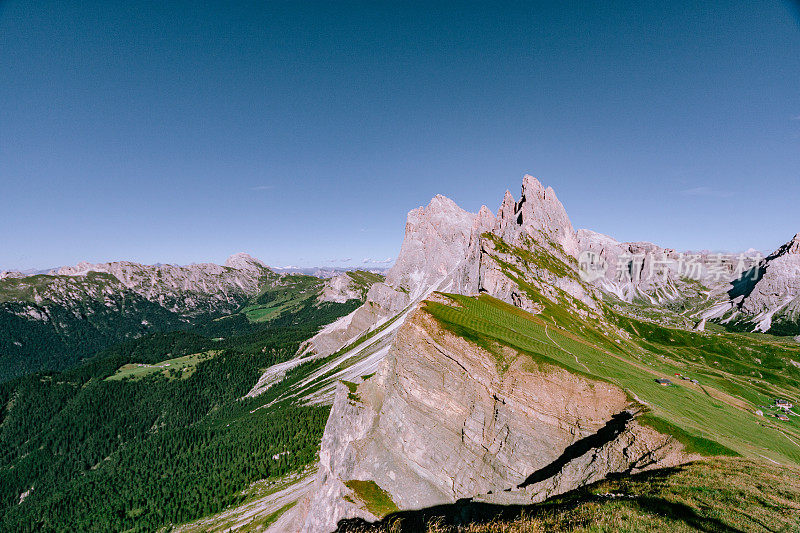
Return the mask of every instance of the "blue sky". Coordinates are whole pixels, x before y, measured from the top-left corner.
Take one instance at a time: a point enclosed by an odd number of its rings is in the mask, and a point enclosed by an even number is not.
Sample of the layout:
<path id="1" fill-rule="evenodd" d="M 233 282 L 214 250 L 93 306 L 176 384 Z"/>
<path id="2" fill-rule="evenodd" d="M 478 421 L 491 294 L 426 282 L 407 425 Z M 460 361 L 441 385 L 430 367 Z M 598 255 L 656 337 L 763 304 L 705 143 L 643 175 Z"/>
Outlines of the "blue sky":
<path id="1" fill-rule="evenodd" d="M 647 240 L 678 249 L 773 249 L 800 230 L 800 10 L 789 2 L 518 2 L 514 3 L 346 2 L 28 2 L 0 1 L 0 269 L 44 268 L 88 259 L 183 263 L 220 260 L 244 250 L 274 265 L 358 264 L 395 257 L 401 244 L 406 212 L 441 192 L 473 212 L 485 202 L 494 212 L 507 188 L 518 196 L 522 175 L 529 172 L 555 188 L 576 227 L 588 227 L 623 240 Z"/>

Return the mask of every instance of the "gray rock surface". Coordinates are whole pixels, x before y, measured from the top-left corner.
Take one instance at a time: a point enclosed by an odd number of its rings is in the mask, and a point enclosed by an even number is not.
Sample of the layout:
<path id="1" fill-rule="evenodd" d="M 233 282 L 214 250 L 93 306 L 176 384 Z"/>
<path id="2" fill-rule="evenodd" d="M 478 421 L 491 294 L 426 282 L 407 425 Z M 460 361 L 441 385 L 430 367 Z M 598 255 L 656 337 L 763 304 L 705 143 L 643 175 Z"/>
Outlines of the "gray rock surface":
<path id="1" fill-rule="evenodd" d="M 546 188 L 532 175 L 524 175 L 520 200 L 515 202 L 513 196 L 507 191 L 499 210 L 494 232 L 508 243 L 518 244 L 520 235 L 525 235 L 546 245 L 551 242 L 561 247 L 566 254 L 576 256 L 579 251 L 577 236 L 566 211 L 551 187 Z"/>
<path id="2" fill-rule="evenodd" d="M 544 188 L 536 178 L 525 175 L 520 200 L 516 202 L 508 190 L 495 218 L 487 208 L 483 207 L 474 224 L 466 257 L 457 274 L 454 293 L 471 294 L 486 293 L 529 311 L 535 312 L 537 306 L 527 299 L 525 290 L 504 272 L 503 265 L 511 265 L 522 276 L 523 281 L 545 291 L 562 290 L 588 305 L 593 307 L 596 296 L 587 292 L 586 286 L 577 279 L 577 259 L 580 246 L 577 236 L 563 206 L 551 188 Z"/>
<path id="3" fill-rule="evenodd" d="M 339 519 L 357 517 L 375 520 L 345 483 L 350 480 L 370 480 L 386 491 L 401 510 L 447 503 L 466 497 L 504 504 L 537 502 L 620 471 L 638 471 L 677 464 L 688 459 L 677 442 L 629 419 L 638 407 L 630 403 L 623 391 L 610 384 L 591 381 L 561 369 L 534 364 L 525 356 L 509 353 L 514 362 L 504 373 L 498 372 L 494 356 L 475 345 L 442 329 L 425 310 L 416 310 L 401 328 L 378 374 L 360 384 L 354 393 L 340 384 L 322 442 L 319 472 L 302 532 L 333 532 Z M 552 474 L 525 485 L 530 475 L 558 461 L 567 447 L 614 424 L 620 424 L 609 439 L 565 462 Z"/>
<path id="4" fill-rule="evenodd" d="M 385 282 L 375 284 L 370 288 L 364 305 L 346 317 L 325 328 L 303 347 L 305 353 L 313 352 L 323 357 L 335 352 L 387 319 L 396 315 L 446 280 L 461 263 L 466 255 L 476 215 L 463 210 L 448 198 L 438 195 L 425 207 L 416 208 L 408 213 L 403 244 L 395 264 L 387 273 Z"/>
<path id="5" fill-rule="evenodd" d="M 322 302 L 330 302 L 343 303 L 349 300 L 362 298 L 362 288 L 354 281 L 352 277 L 345 273 L 337 275 L 327 279 L 324 284 L 321 293 L 317 299 Z"/>
<path id="6" fill-rule="evenodd" d="M 760 266 L 760 278 L 744 296 L 738 308 L 745 314 L 753 316 L 752 321 L 757 324 L 757 329 L 763 331 L 769 331 L 775 319 L 778 318 L 796 323 L 800 322 L 800 234 L 796 234 L 794 238 L 763 260 Z M 795 330 L 800 332 L 800 326 Z"/>

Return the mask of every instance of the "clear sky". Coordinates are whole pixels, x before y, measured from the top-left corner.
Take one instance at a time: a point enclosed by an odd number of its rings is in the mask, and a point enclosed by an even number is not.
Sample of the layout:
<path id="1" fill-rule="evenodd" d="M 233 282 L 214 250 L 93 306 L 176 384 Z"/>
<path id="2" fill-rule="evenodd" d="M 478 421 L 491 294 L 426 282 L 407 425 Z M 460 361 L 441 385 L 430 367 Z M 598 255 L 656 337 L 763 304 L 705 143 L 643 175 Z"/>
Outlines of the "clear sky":
<path id="1" fill-rule="evenodd" d="M 485 202 L 494 212 L 508 188 L 518 197 L 522 175 L 529 172 L 555 188 L 575 224 L 627 240 L 647 240 L 678 249 L 773 249 L 800 231 L 800 9 L 790 2 L 453 2 L 332 2 L 0 1 L 0 269 L 46 268 L 80 261 L 221 262 L 231 253 L 246 251 L 276 266 L 354 264 L 395 257 L 401 244 L 406 212 L 441 192 L 473 212 Z"/>

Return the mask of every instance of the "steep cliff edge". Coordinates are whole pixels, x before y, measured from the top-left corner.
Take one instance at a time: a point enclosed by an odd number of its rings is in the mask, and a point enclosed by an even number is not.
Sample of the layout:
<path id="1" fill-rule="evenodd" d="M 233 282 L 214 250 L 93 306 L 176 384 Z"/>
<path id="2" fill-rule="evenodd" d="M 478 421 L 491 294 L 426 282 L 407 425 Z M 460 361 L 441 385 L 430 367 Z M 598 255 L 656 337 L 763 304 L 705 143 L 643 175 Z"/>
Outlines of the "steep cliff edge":
<path id="1" fill-rule="evenodd" d="M 373 284 L 367 294 L 365 304 L 354 312 L 325 328 L 308 342 L 303 350 L 323 357 L 331 354 L 409 307 L 412 303 L 420 300 L 434 288 L 445 289 L 449 278 L 465 257 L 475 215 L 462 209 L 448 198 L 438 195 L 425 207 L 416 208 L 408 213 L 405 229 L 405 237 L 395 265 L 389 270 L 384 281 Z"/>
<path id="2" fill-rule="evenodd" d="M 484 347 L 447 329 L 425 308 L 438 303 L 453 303 L 437 296 L 414 312 L 399 330 L 392 349 L 376 375 L 358 384 L 340 384 L 323 439 L 319 474 L 303 530 L 311 532 L 333 531 L 342 518 L 360 517 L 373 521 L 381 512 L 370 494 L 383 493 L 398 509 L 413 509 L 454 502 L 464 497 L 505 504 L 535 502 L 600 479 L 613 472 L 630 472 L 677 464 L 689 458 L 677 441 L 635 421 L 642 407 L 618 386 L 577 374 L 555 364 L 491 341 Z M 372 492 L 362 490 L 365 482 L 375 486 Z"/>
<path id="3" fill-rule="evenodd" d="M 765 258 L 758 267 L 757 271 L 750 281 L 753 285 L 746 287 L 740 299 L 733 299 L 749 321 L 756 325 L 756 330 L 767 332 L 773 330 L 776 334 L 793 335 L 800 333 L 800 234 L 796 234 L 793 239 Z"/>

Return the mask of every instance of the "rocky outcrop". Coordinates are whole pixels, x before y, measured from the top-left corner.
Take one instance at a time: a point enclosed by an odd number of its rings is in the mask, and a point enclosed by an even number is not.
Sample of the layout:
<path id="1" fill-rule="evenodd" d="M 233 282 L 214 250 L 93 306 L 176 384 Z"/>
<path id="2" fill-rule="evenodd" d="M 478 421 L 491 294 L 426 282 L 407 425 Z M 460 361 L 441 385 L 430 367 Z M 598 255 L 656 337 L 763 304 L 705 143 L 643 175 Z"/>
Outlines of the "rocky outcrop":
<path id="1" fill-rule="evenodd" d="M 388 272 L 384 282 L 376 283 L 370 288 L 364 305 L 349 315 L 325 328 L 303 347 L 304 352 L 312 352 L 322 356 L 333 353 L 382 322 L 406 309 L 413 302 L 418 301 L 449 278 L 466 257 L 476 215 L 463 210 L 448 198 L 438 195 L 425 207 L 416 208 L 408 213 L 404 240 L 396 262 Z"/>
<path id="2" fill-rule="evenodd" d="M 226 259 L 224 266 L 230 268 L 237 269 L 235 270 L 253 272 L 259 275 L 270 270 L 268 266 L 260 260 L 251 256 L 243 251 L 232 255 Z"/>
<path id="3" fill-rule="evenodd" d="M 752 316 L 751 320 L 756 324 L 756 330 L 769 331 L 776 320 L 784 322 L 787 332 L 793 328 L 795 334 L 800 332 L 800 233 L 763 260 L 754 276 L 750 276 L 753 285 L 746 288 L 738 301 L 738 309 L 745 314 Z"/>
<path id="4" fill-rule="evenodd" d="M 404 301 L 398 303 L 403 307 L 420 296 L 430 287 L 436 284 L 449 275 L 464 258 L 469 242 L 475 215 L 462 209 L 451 200 L 438 194 L 426 207 L 414 209 L 408 214 L 404 239 L 397 261 L 387 274 L 385 284 L 406 294 Z M 391 311 L 398 311 L 397 303 Z"/>
<path id="5" fill-rule="evenodd" d="M 365 301 L 369 289 L 376 283 L 382 282 L 385 278 L 380 274 L 359 270 L 344 273 L 325 279 L 320 293 L 317 299 L 321 302 L 330 302 L 343 303 L 353 299 L 358 300 Z"/>
<path id="6" fill-rule="evenodd" d="M 520 236 L 525 235 L 529 238 L 539 241 L 544 245 L 556 244 L 568 255 L 577 256 L 579 250 L 577 237 L 566 211 L 551 187 L 546 188 L 532 175 L 524 175 L 520 200 L 515 202 L 513 196 L 507 191 L 498 213 L 494 233 L 510 244 L 520 244 Z"/>
<path id="7" fill-rule="evenodd" d="M 535 311 L 538 306 L 527 298 L 526 291 L 508 272 L 509 267 L 524 282 L 546 293 L 561 290 L 590 306 L 594 305 L 595 298 L 578 279 L 577 271 L 578 239 L 564 208 L 551 188 L 546 188 L 534 177 L 526 175 L 523 180 L 521 197 L 517 202 L 508 190 L 495 218 L 484 205 L 475 221 L 466 257 L 456 277 L 455 292 L 472 295 L 486 293 L 529 311 Z"/>
<path id="8" fill-rule="evenodd" d="M 780 247 L 777 251 L 773 253 L 770 257 L 798 256 L 800 256 L 800 232 L 794 236 L 792 240 Z"/>
<path id="9" fill-rule="evenodd" d="M 322 291 L 318 297 L 319 301 L 328 302 L 344 303 L 352 299 L 361 299 L 363 295 L 361 289 L 348 274 L 344 273 L 333 277 L 326 280 L 322 287 Z"/>
<path id="10" fill-rule="evenodd" d="M 478 294 L 482 287 L 481 269 L 483 252 L 483 240 L 486 233 L 491 232 L 498 220 L 486 206 L 482 206 L 473 222 L 465 259 L 459 268 L 455 279 L 456 285 L 454 291 L 463 294 Z"/>
<path id="11" fill-rule="evenodd" d="M 353 480 L 371 481 L 387 493 L 401 510 L 454 502 L 463 497 L 504 504 L 537 502 L 619 471 L 631 472 L 677 464 L 687 459 L 678 442 L 636 422 L 637 405 L 620 389 L 608 383 L 593 381 L 516 353 L 503 354 L 513 361 L 506 371 L 499 371 L 493 354 L 443 329 L 424 309 L 418 309 L 400 329 L 393 346 L 378 373 L 353 390 L 340 384 L 323 438 L 318 479 L 308 509 L 303 532 L 326 532 L 334 530 L 339 519 L 359 517 L 372 521 L 376 518 L 347 482 Z"/>

